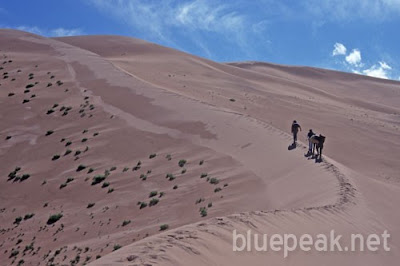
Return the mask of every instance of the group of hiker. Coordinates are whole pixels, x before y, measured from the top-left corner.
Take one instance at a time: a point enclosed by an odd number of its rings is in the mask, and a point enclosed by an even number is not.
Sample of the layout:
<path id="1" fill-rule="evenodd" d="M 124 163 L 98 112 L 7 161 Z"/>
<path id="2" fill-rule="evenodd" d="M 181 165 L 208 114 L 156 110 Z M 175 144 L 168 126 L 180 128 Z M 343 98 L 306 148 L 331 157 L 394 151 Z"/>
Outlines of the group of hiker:
<path id="1" fill-rule="evenodd" d="M 314 150 L 316 147 L 317 151 L 317 158 L 318 160 L 318 155 L 320 160 L 322 159 L 322 153 L 323 145 L 326 137 L 320 134 L 319 136 L 314 133 L 312 129 L 309 129 L 309 131 L 307 135 L 308 143 L 309 141 L 309 146 L 307 156 L 314 155 Z M 303 131 L 299 123 L 295 120 L 294 120 L 291 127 L 291 131 L 293 135 L 293 144 L 291 144 L 295 147 L 297 143 L 297 135 L 299 131 Z"/>

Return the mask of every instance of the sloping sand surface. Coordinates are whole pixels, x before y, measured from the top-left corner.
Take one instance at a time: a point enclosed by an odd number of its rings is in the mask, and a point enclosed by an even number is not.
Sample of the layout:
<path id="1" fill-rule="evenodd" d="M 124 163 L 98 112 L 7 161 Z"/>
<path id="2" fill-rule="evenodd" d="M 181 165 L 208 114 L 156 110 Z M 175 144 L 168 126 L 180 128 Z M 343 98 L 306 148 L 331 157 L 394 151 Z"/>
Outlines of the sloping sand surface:
<path id="1" fill-rule="evenodd" d="M 128 265 L 266 265 L 395 265 L 399 257 L 399 216 L 396 206 L 400 199 L 399 186 L 400 84 L 396 82 L 313 68 L 280 66 L 254 62 L 221 64 L 143 41 L 119 36 L 83 36 L 50 39 L 18 31 L 0 30 L 0 49 L 4 60 L 0 88 L 1 111 L 0 138 L 0 174 L 4 177 L 0 189 L 1 202 L 0 261 L 16 264 L 22 260 L 29 265 L 61 264 Z M 333 229 L 343 234 L 356 233 L 381 233 L 386 229 L 392 234 L 390 253 L 324 253 L 295 251 L 285 260 L 280 252 L 246 252 L 236 253 L 232 251 L 232 229 L 244 232 L 249 229 L 259 233 L 326 233 Z M 322 163 L 306 156 L 306 134 L 309 127 L 327 136 Z M 291 150 L 290 122 L 296 118 L 303 127 L 298 147 Z M 62 214 L 60 220 L 48 225 L 49 215 Z M 159 231 L 162 224 L 168 225 L 168 231 Z M 16 167 L 21 168 L 8 178 Z"/>

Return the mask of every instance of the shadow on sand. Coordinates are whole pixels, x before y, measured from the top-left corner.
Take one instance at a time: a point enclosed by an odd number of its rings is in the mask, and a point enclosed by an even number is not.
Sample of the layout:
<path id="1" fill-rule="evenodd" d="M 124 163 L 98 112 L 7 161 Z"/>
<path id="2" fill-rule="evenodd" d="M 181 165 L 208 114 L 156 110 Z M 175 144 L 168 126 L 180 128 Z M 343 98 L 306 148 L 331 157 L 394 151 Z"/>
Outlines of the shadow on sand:
<path id="1" fill-rule="evenodd" d="M 296 143 L 292 143 L 292 144 L 288 146 L 288 150 L 292 150 L 296 148 Z"/>

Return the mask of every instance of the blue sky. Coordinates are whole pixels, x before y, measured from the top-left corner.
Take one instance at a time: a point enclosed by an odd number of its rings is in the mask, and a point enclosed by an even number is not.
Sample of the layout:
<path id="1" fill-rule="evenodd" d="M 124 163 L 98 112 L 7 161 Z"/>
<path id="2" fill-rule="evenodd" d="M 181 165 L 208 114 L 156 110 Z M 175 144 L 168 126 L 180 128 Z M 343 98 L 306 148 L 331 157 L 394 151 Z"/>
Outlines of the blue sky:
<path id="1" fill-rule="evenodd" d="M 218 0 L 75 0 L 24 0 L 0 0 L 0 28 L 15 28 L 47 36 L 60 36 L 90 34 L 110 34 L 130 36 L 158 43 L 217 61 L 225 62 L 254 60 L 293 65 L 303 65 L 333 69 L 390 79 L 400 80 L 400 0 L 237 0 L 226 1 Z"/>

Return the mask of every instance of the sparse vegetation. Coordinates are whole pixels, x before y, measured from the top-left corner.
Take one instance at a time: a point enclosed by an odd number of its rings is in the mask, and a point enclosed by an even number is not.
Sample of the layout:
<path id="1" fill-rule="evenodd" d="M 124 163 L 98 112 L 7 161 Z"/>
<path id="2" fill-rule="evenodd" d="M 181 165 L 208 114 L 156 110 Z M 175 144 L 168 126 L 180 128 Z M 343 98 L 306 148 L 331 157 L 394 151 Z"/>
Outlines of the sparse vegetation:
<path id="1" fill-rule="evenodd" d="M 163 224 L 161 225 L 160 226 L 160 231 L 163 231 L 168 229 L 169 228 L 168 224 Z"/>
<path id="2" fill-rule="evenodd" d="M 187 162 L 187 161 L 183 159 L 179 161 L 178 164 L 180 167 L 184 167 Z"/>
<path id="3" fill-rule="evenodd" d="M 93 181 L 92 181 L 91 185 L 95 185 L 100 183 L 106 179 L 106 175 L 97 175 L 93 177 Z"/>
<path id="4" fill-rule="evenodd" d="M 149 195 L 150 198 L 155 196 L 159 194 L 158 193 L 157 191 L 151 191 Z"/>
<path id="5" fill-rule="evenodd" d="M 86 166 L 81 164 L 81 165 L 78 166 L 76 170 L 78 172 L 82 171 L 82 170 L 86 169 Z"/>
<path id="6" fill-rule="evenodd" d="M 149 203 L 149 205 L 150 207 L 155 205 L 158 204 L 159 200 L 158 198 L 152 198 Z"/>
<path id="7" fill-rule="evenodd" d="M 131 223 L 131 220 L 124 220 L 122 224 L 122 226 L 125 226 Z"/>
<path id="8" fill-rule="evenodd" d="M 63 217 L 63 214 L 59 213 L 58 214 L 54 214 L 49 217 L 47 223 L 49 225 L 53 224 L 55 223 Z"/>
<path id="9" fill-rule="evenodd" d="M 203 217 L 207 216 L 207 209 L 205 207 L 201 207 L 200 210 L 200 215 Z"/>

